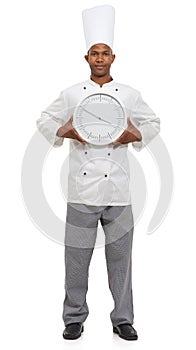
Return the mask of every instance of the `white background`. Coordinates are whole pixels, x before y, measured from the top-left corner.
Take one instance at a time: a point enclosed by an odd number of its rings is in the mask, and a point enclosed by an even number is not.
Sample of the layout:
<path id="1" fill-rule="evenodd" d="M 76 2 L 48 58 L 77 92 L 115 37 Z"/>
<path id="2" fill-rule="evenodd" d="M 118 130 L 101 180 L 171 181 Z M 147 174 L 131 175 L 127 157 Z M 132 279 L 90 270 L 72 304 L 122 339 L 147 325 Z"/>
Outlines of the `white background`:
<path id="1" fill-rule="evenodd" d="M 18 348 L 23 349 L 87 349 L 104 346 L 108 349 L 132 348 L 146 350 L 179 349 L 195 349 L 195 315 L 196 311 L 195 296 L 195 172 L 194 168 L 195 156 L 195 121 L 196 115 L 195 92 L 196 88 L 195 19 L 194 1 L 171 0 L 93 1 L 89 0 L 75 1 L 56 0 L 12 1 L 8 0 L 1 3 L 0 13 L 1 53 L 1 197 L 1 244 L 0 248 L 1 284 L 0 312 L 1 324 L 1 333 L 0 340 L 2 349 Z M 133 252 L 133 283 L 135 318 L 134 325 L 139 335 L 139 341 L 130 343 L 113 334 L 109 314 L 113 307 L 113 301 L 108 287 L 103 247 L 95 249 L 90 267 L 89 286 L 87 297 L 90 313 L 85 323 L 85 331 L 80 339 L 73 341 L 66 341 L 62 338 L 63 322 L 61 317 L 64 294 L 64 247 L 45 237 L 33 224 L 25 208 L 22 198 L 20 184 L 22 160 L 29 141 L 36 131 L 36 121 L 42 110 L 50 104 L 64 88 L 88 78 L 90 73 L 88 65 L 84 60 L 85 48 L 81 16 L 82 9 L 103 3 L 113 4 L 116 10 L 115 52 L 116 59 L 111 72 L 114 79 L 138 89 L 151 107 L 161 119 L 161 135 L 169 151 L 173 166 L 175 179 L 174 194 L 168 215 L 155 233 L 149 236 L 146 232 L 159 192 L 156 169 L 151 173 L 145 159 L 150 159 L 146 150 L 140 155 L 134 153 L 144 168 L 148 189 L 148 200 L 144 214 L 135 229 Z M 54 179 L 53 189 L 45 193 L 51 206 L 61 218 L 65 218 L 66 204 L 61 197 L 59 189 L 59 179 Z M 52 150 L 53 168 L 55 170 L 55 157 L 68 151 L 66 142 L 61 149 Z"/>

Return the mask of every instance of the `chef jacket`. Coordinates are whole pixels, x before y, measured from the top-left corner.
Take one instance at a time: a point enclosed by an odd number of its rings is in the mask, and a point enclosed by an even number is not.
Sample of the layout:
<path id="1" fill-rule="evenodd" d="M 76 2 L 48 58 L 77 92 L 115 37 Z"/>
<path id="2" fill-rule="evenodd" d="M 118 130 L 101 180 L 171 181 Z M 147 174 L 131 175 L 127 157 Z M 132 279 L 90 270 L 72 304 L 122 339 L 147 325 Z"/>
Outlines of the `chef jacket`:
<path id="1" fill-rule="evenodd" d="M 73 139 L 69 139 L 69 161 L 68 184 L 68 202 L 100 206 L 107 205 L 127 205 L 131 204 L 130 172 L 130 166 L 127 153 L 128 149 L 128 144 L 122 144 L 116 148 L 111 145 L 95 145 L 88 143 L 83 143 Z M 74 113 L 75 108 L 77 104 L 89 95 L 96 93 L 105 93 L 114 97 L 124 105 L 126 115 L 142 134 L 142 141 L 132 143 L 133 148 L 137 151 L 141 150 L 160 132 L 160 120 L 142 98 L 140 92 L 127 85 L 121 84 L 113 80 L 102 85 L 102 87 L 91 79 L 85 81 L 67 88 L 61 92 L 58 98 L 52 103 L 41 113 L 41 117 L 36 122 L 37 126 L 40 131 L 53 147 L 59 147 L 63 145 L 64 138 L 56 135 L 59 128 L 65 124 Z"/>

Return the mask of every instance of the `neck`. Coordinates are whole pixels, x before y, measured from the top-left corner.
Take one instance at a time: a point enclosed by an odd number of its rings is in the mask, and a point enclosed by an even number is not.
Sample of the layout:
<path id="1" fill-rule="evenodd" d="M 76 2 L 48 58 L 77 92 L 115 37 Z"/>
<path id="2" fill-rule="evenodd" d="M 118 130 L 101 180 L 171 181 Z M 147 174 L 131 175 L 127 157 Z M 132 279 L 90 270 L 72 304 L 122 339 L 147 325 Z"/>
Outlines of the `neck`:
<path id="1" fill-rule="evenodd" d="M 99 77 L 92 74 L 91 74 L 90 78 L 95 82 L 100 85 L 101 88 L 102 86 L 102 85 L 109 82 L 113 80 L 113 79 L 110 74 L 104 75 L 106 76 Z"/>

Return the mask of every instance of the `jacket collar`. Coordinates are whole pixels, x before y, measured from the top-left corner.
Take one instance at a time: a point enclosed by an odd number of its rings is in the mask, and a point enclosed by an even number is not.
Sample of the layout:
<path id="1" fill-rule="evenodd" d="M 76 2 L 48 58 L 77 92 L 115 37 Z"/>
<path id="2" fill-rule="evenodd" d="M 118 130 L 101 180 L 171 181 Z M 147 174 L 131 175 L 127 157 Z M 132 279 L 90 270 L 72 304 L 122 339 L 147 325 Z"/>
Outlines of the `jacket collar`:
<path id="1" fill-rule="evenodd" d="M 96 87 L 100 87 L 100 85 L 92 80 L 92 79 L 89 78 L 87 81 L 90 85 L 92 85 Z M 109 81 L 111 82 L 105 83 L 103 84 L 104 88 L 106 86 L 112 86 L 114 84 L 114 80 Z"/>

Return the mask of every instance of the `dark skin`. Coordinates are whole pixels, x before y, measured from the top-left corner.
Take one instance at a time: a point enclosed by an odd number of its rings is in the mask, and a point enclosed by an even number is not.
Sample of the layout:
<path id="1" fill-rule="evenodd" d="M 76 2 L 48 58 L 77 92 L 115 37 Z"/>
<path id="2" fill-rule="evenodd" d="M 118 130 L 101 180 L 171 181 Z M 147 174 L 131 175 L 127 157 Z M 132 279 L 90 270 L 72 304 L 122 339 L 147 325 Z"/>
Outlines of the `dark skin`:
<path id="1" fill-rule="evenodd" d="M 111 48 L 109 46 L 100 43 L 92 46 L 86 55 L 84 56 L 89 65 L 91 70 L 91 74 L 90 78 L 102 87 L 106 83 L 111 82 L 112 78 L 110 74 L 110 70 L 111 66 L 115 59 L 115 55 L 112 52 Z M 127 144 L 131 142 L 137 141 L 141 141 L 142 137 L 139 131 L 131 122 L 129 118 L 127 118 L 127 128 L 117 140 L 110 144 L 115 148 L 123 144 Z M 81 142 L 87 142 L 83 139 L 82 139 L 75 129 L 72 127 L 73 116 L 71 116 L 67 123 L 58 129 L 57 136 L 75 139 Z"/>

